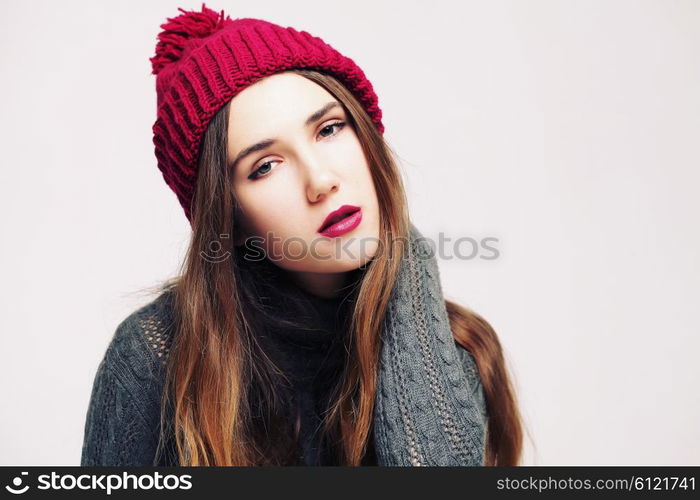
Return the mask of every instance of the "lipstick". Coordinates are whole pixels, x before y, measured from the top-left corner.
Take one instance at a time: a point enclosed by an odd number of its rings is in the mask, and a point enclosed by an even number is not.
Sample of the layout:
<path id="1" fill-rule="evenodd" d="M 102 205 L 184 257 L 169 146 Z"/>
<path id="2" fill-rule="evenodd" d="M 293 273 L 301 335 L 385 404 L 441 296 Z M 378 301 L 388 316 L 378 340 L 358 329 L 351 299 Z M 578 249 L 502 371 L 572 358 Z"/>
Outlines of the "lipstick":
<path id="1" fill-rule="evenodd" d="M 318 232 L 324 236 L 331 237 L 335 237 L 340 236 L 349 232 L 356 228 L 360 223 L 362 219 L 362 211 L 360 207 L 349 205 L 344 205 L 332 212 L 328 215 L 319 229 Z"/>

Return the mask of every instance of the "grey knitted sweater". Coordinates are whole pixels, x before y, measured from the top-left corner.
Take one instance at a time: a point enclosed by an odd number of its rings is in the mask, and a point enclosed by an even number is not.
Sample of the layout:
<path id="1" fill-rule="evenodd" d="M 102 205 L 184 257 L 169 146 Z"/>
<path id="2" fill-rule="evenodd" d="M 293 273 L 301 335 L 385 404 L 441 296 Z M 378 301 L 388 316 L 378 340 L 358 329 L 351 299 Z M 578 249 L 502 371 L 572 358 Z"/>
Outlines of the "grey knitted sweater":
<path id="1" fill-rule="evenodd" d="M 411 224 L 409 252 L 404 256 L 385 319 L 372 435 L 378 466 L 461 466 L 483 465 L 488 417 L 481 381 L 473 356 L 453 339 L 442 292 L 437 263 L 430 247 L 415 226 Z M 85 423 L 81 465 L 131 466 L 136 465 L 174 465 L 172 442 L 159 445 L 161 398 L 165 373 L 165 365 L 172 335 L 172 312 L 166 292 L 132 313 L 119 324 L 95 375 Z"/>

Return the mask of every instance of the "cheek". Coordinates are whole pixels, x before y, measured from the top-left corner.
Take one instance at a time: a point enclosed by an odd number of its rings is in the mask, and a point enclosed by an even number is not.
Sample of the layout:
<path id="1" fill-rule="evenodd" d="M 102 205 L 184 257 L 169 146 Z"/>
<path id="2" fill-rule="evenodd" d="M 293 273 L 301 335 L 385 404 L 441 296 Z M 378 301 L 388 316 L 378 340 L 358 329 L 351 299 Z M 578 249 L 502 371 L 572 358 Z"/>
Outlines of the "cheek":
<path id="1" fill-rule="evenodd" d="M 268 233 L 272 233 L 276 236 L 284 238 L 297 231 L 296 221 L 290 215 L 297 213 L 298 209 L 290 192 L 288 183 L 280 182 L 276 179 L 266 179 L 264 185 L 257 186 L 253 189 L 242 188 L 235 191 L 237 199 L 242 208 L 244 224 L 248 233 L 265 238 Z"/>
<path id="2" fill-rule="evenodd" d="M 345 180 L 358 188 L 367 189 L 372 182 L 368 163 L 361 145 L 355 134 L 351 135 L 349 135 L 337 142 L 333 150 L 333 156 L 332 160 Z"/>
<path id="3" fill-rule="evenodd" d="M 349 144 L 346 149 L 345 154 L 349 160 L 345 176 L 352 185 L 352 193 L 357 197 L 357 201 L 365 206 L 367 218 L 365 227 L 367 231 L 378 237 L 379 217 L 379 204 L 369 164 L 364 154 L 359 140 L 355 139 L 355 141 Z"/>

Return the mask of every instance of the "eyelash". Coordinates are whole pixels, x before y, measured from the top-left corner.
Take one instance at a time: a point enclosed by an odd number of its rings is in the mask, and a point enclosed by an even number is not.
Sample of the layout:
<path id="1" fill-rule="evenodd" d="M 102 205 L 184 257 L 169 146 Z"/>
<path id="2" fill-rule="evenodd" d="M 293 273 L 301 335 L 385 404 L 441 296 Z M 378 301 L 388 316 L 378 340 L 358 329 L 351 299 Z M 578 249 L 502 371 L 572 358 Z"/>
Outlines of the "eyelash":
<path id="1" fill-rule="evenodd" d="M 256 180 L 261 177 L 267 176 L 269 174 L 258 174 L 259 170 L 266 165 L 277 162 L 276 160 L 272 160 L 262 163 L 248 178 L 251 180 Z M 337 127 L 338 130 L 335 133 L 325 136 L 325 138 L 336 136 L 345 126 L 346 122 L 342 121 L 338 121 L 327 125 L 320 130 L 324 130 L 330 127 Z"/>

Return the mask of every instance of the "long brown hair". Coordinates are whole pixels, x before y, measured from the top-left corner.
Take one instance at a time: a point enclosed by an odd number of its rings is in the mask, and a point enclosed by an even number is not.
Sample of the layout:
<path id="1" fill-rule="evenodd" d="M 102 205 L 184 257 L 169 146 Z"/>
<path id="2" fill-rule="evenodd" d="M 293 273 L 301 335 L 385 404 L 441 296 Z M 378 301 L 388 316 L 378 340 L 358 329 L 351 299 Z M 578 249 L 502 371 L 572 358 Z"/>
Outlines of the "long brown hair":
<path id="1" fill-rule="evenodd" d="M 287 380 L 258 336 L 259 330 L 275 326 L 277 319 L 260 301 L 261 288 L 277 279 L 275 267 L 265 262 L 254 264 L 246 258 L 246 250 L 234 245 L 238 208 L 232 189 L 232 174 L 226 166 L 229 103 L 218 112 L 208 126 L 203 139 L 194 199 L 191 242 L 178 276 L 162 286 L 161 290 L 172 292 L 175 332 L 168 359 L 160 429 L 166 428 L 166 408 L 172 408 L 171 421 L 179 465 L 282 465 L 295 463 L 299 435 L 290 432 L 288 404 L 284 394 Z M 382 323 L 401 260 L 390 258 L 390 252 L 379 252 L 366 267 L 354 273 L 351 306 L 346 324 L 348 355 L 332 393 L 328 411 L 323 420 L 322 438 L 330 443 L 339 465 L 363 465 L 366 461 L 371 434 Z M 489 417 L 485 459 L 486 465 L 518 465 L 522 446 L 522 424 L 497 334 L 484 319 L 461 305 L 445 301 L 455 339 L 475 357 L 484 388 Z M 343 105 L 368 161 L 379 202 L 381 248 L 406 240 L 409 232 L 408 206 L 401 175 L 391 150 L 364 109 L 343 84 L 329 74 L 303 69 L 290 70 L 322 86 Z M 219 255 L 227 258 L 202 258 L 215 241 Z"/>

